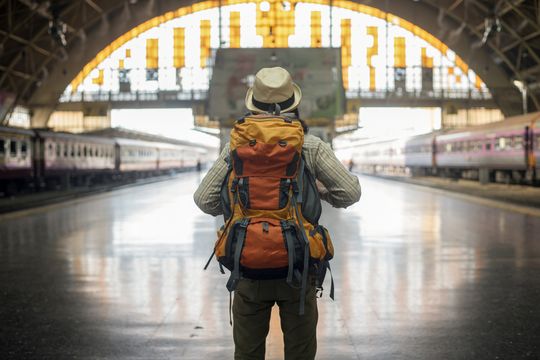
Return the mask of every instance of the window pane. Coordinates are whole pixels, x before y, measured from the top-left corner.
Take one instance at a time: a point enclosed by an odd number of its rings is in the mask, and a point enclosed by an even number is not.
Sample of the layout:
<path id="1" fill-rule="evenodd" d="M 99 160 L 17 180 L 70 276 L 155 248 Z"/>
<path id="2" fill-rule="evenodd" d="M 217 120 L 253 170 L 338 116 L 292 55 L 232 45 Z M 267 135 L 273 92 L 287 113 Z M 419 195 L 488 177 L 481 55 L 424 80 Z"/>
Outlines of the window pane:
<path id="1" fill-rule="evenodd" d="M 10 143 L 10 153 L 11 157 L 16 157 L 17 155 L 17 141 L 13 140 L 11 140 Z"/>
<path id="2" fill-rule="evenodd" d="M 5 141 L 4 139 L 0 139 L 0 155 L 4 155 L 5 153 Z"/>
<path id="3" fill-rule="evenodd" d="M 514 149 L 519 150 L 523 148 L 523 137 L 519 136 L 515 136 L 517 137 L 514 137 Z"/>
<path id="4" fill-rule="evenodd" d="M 28 142 L 24 141 L 22 142 L 21 143 L 21 153 L 22 157 L 26 157 L 28 148 L 27 147 L 27 143 Z"/>

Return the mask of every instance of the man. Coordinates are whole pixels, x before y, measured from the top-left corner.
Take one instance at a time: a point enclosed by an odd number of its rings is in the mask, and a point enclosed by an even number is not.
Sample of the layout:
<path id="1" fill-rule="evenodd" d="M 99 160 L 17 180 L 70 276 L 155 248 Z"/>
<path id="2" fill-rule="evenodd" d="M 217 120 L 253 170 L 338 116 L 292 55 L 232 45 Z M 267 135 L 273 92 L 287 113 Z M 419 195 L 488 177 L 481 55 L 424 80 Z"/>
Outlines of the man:
<path id="1" fill-rule="evenodd" d="M 316 328 L 318 317 L 315 286 L 312 282 L 307 290 L 305 302 L 305 315 L 299 315 L 300 289 L 289 286 L 284 278 L 265 280 L 257 280 L 242 278 L 236 287 L 233 305 L 233 332 L 236 360 L 253 359 L 265 359 L 265 343 L 269 328 L 271 309 L 276 302 L 280 310 L 281 326 L 284 334 L 285 360 L 314 360 L 316 352 Z M 307 168 L 322 185 L 319 189 L 321 198 L 335 207 L 346 208 L 359 200 L 361 193 L 358 179 L 348 171 L 336 157 L 328 144 L 316 137 L 305 134 L 302 151 Z M 303 95 L 297 84 L 293 83 L 290 75 L 284 68 L 262 68 L 256 75 L 253 87 L 248 90 L 245 101 L 247 109 L 254 114 L 270 112 L 279 107 L 282 114 L 293 113 L 298 116 L 297 108 Z M 220 189 L 227 172 L 229 152 L 229 144 L 227 144 L 216 161 L 203 180 L 194 195 L 194 199 L 199 208 L 206 213 L 215 216 L 221 215 Z M 304 125 L 305 133 L 309 129 Z"/>

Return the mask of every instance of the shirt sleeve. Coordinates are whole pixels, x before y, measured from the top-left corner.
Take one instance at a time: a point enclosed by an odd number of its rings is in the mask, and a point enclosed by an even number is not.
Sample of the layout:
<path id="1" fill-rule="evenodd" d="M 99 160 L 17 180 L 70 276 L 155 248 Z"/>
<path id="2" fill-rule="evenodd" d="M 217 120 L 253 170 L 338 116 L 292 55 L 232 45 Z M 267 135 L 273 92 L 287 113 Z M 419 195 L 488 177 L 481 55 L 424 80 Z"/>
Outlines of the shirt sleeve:
<path id="1" fill-rule="evenodd" d="M 196 204 L 202 211 L 213 216 L 217 216 L 223 213 L 221 206 L 220 197 L 221 186 L 226 176 L 228 167 L 227 159 L 229 155 L 229 144 L 226 144 L 218 158 L 201 182 L 193 197 Z"/>
<path id="2" fill-rule="evenodd" d="M 358 178 L 347 170 L 342 163 L 338 160 L 333 151 L 327 143 L 320 141 L 315 158 L 315 176 L 326 188 L 320 194 L 322 199 L 328 202 L 334 207 L 341 208 L 345 208 L 359 201 L 361 194 L 361 189 Z"/>

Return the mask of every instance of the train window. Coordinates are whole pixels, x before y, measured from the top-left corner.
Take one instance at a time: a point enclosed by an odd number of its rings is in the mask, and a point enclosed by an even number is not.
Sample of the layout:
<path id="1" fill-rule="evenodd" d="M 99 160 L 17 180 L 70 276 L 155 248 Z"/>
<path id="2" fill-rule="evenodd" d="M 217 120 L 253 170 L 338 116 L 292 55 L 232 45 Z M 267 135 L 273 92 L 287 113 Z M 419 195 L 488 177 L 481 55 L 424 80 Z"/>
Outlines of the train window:
<path id="1" fill-rule="evenodd" d="M 521 136 L 515 136 L 514 139 L 513 144 L 513 148 L 517 150 L 523 149 L 523 137 Z"/>
<path id="2" fill-rule="evenodd" d="M 504 150 L 506 146 L 506 139 L 504 138 L 498 138 L 498 140 L 495 145 L 495 149 L 498 150 Z"/>
<path id="3" fill-rule="evenodd" d="M 68 145 L 69 144 L 65 143 L 63 145 L 63 156 L 66 157 L 68 156 Z"/>
<path id="4" fill-rule="evenodd" d="M 50 157 L 52 157 L 54 153 L 54 147 L 52 143 L 49 143 L 48 146 L 48 152 Z"/>
<path id="5" fill-rule="evenodd" d="M 77 156 L 80 157 L 81 157 L 82 153 L 82 149 L 80 143 L 77 148 Z"/>
<path id="6" fill-rule="evenodd" d="M 17 155 L 17 141 L 15 140 L 11 140 L 10 143 L 10 156 L 12 157 L 16 157 Z"/>
<path id="7" fill-rule="evenodd" d="M 88 153 L 88 149 L 86 145 L 84 145 L 83 150 L 83 156 L 86 157 L 87 157 Z"/>
<path id="8" fill-rule="evenodd" d="M 0 155 L 4 155 L 5 153 L 5 141 L 4 139 L 0 139 Z"/>
<path id="9" fill-rule="evenodd" d="M 28 148 L 27 142 L 26 141 L 22 141 L 21 144 L 21 155 L 24 159 L 27 156 Z"/>
<path id="10" fill-rule="evenodd" d="M 485 145 L 485 150 L 487 151 L 491 151 L 491 143 L 489 142 L 488 141 Z"/>

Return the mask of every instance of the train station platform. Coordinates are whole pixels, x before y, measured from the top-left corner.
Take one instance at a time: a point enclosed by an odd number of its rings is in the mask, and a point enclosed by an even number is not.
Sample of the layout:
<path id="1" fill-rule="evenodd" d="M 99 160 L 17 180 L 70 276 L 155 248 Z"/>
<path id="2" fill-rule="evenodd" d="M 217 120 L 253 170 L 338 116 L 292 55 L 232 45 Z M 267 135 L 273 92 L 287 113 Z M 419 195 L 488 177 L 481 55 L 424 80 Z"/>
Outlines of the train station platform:
<path id="1" fill-rule="evenodd" d="M 233 346 L 228 314 L 228 293 L 225 287 L 226 277 L 220 274 L 215 263 L 205 272 L 202 268 L 212 249 L 217 221 L 199 211 L 191 199 L 200 178 L 199 174 L 187 173 L 169 181 L 129 188 L 41 208 L 0 216 L 0 346 L 2 359 L 174 359 L 197 360 L 232 359 Z M 361 201 L 344 211 L 325 206 L 321 223 L 327 225 L 333 235 L 336 252 L 333 268 L 337 287 L 335 303 L 326 296 L 319 300 L 318 359 L 348 360 L 355 359 L 538 359 L 540 355 L 540 235 L 540 217 L 440 191 L 371 177 L 360 177 L 363 193 Z M 277 316 L 273 316 L 266 359 L 282 359 L 282 340 Z"/>

